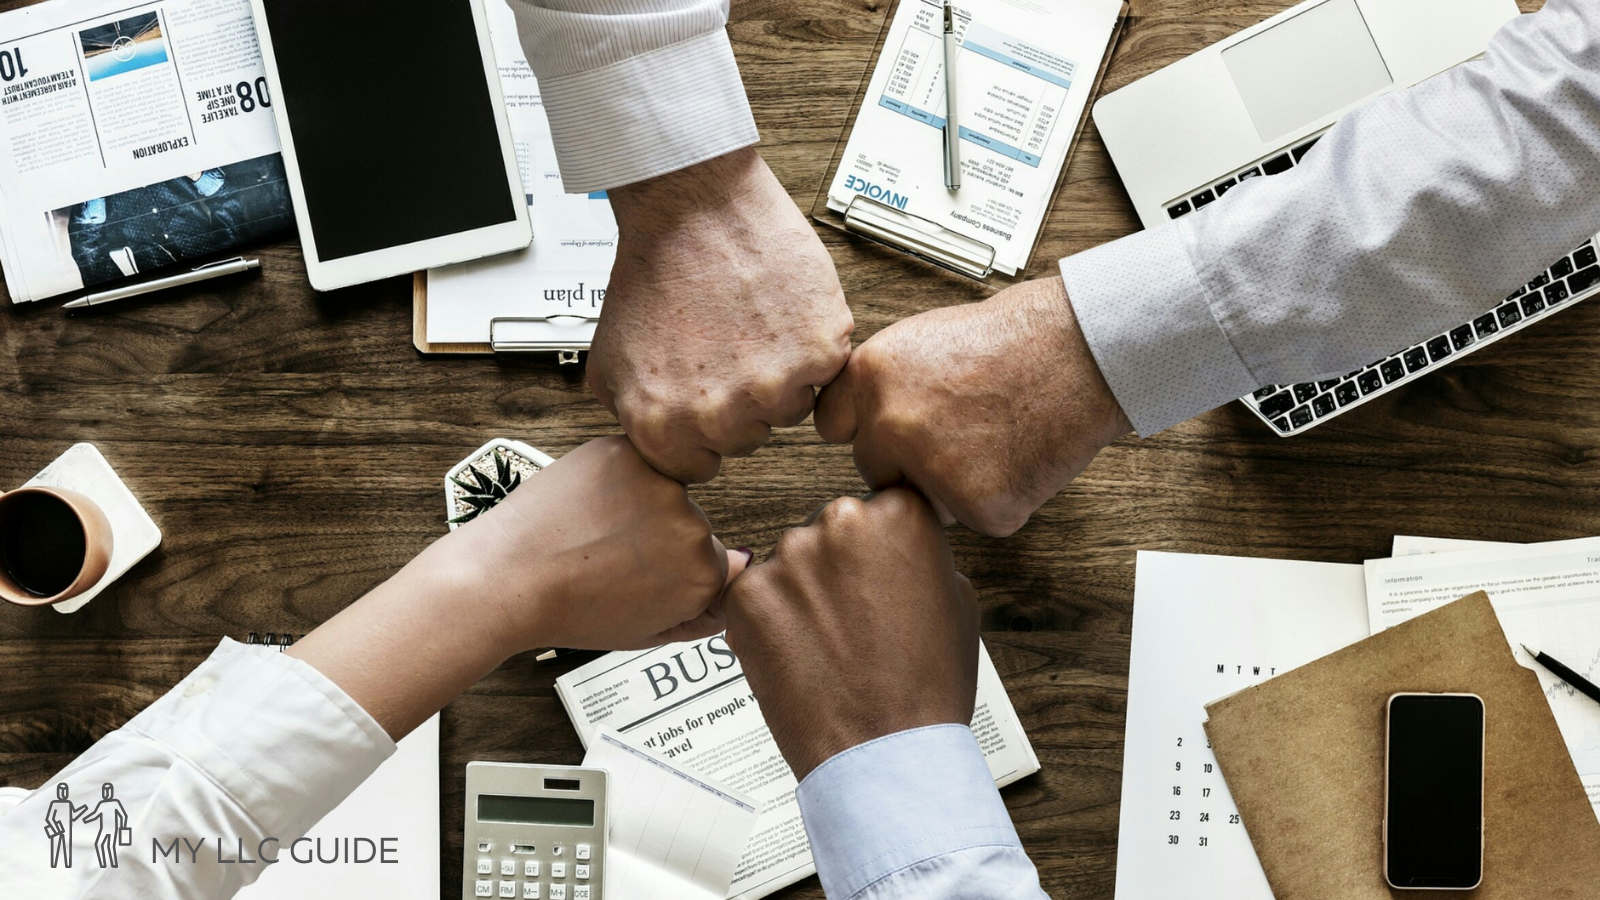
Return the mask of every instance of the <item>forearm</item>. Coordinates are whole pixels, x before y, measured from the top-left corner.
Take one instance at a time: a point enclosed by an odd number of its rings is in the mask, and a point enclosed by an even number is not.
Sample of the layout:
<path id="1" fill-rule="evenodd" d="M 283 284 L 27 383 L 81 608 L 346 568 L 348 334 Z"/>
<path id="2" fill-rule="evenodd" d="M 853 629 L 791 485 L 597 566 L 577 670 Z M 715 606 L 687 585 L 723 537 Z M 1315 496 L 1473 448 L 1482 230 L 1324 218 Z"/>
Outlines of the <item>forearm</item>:
<path id="1" fill-rule="evenodd" d="M 1062 261 L 1066 286 L 1099 366 L 1139 432 L 1146 435 L 1266 384 L 1300 381 L 1357 367 L 1478 314 L 1600 228 L 1600 75 L 1600 10 L 1580 0 L 1552 0 L 1544 11 L 1515 21 L 1495 36 L 1485 58 L 1372 102 L 1339 122 L 1295 170 L 1245 183 L 1218 202 L 1163 229 L 1136 235 Z"/>

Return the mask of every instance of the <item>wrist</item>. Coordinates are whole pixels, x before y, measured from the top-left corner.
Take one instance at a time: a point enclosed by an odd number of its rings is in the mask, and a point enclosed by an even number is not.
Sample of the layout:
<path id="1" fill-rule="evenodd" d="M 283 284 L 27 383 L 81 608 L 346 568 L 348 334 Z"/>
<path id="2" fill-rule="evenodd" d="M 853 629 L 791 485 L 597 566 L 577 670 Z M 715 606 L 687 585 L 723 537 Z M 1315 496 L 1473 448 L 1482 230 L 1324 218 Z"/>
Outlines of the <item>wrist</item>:
<path id="1" fill-rule="evenodd" d="M 1084 336 L 1061 277 L 1054 276 L 1031 282 L 1037 289 L 1029 293 L 1029 318 L 1040 323 L 1045 333 L 1037 345 L 1048 349 L 1049 365 L 1073 378 L 1075 383 L 1070 386 L 1079 407 L 1075 421 L 1089 426 L 1089 436 L 1100 445 L 1108 444 L 1132 430 L 1131 424 L 1102 373 Z"/>
<path id="2" fill-rule="evenodd" d="M 752 192 L 762 179 L 773 177 L 754 147 L 745 147 L 683 169 L 614 189 L 609 194 L 613 210 L 623 233 L 656 233 L 670 231 L 698 213 L 727 208 Z"/>
<path id="3" fill-rule="evenodd" d="M 898 716 L 893 720 L 886 719 L 810 722 L 794 740 L 779 745 L 797 780 L 802 780 L 835 756 L 880 739 L 903 732 L 940 725 L 957 725 L 965 727 L 968 723 L 960 721 L 948 715 L 931 712 L 923 715 Z"/>
<path id="4" fill-rule="evenodd" d="M 440 626 L 463 632 L 473 645 L 484 649 L 485 658 L 496 657 L 494 664 L 548 642 L 546 620 L 549 584 L 506 583 L 474 549 L 470 536 L 477 533 L 477 529 L 464 528 L 436 542 L 395 575 L 392 581 L 403 581 L 402 590 L 421 599 L 438 617 Z"/>

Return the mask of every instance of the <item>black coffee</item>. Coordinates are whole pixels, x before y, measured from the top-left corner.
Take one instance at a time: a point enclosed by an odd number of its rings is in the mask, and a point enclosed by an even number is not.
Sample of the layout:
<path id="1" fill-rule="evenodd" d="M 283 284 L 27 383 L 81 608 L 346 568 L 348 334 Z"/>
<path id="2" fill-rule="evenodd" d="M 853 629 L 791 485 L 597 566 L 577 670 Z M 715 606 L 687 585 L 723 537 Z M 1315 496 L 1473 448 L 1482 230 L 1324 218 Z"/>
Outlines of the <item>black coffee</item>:
<path id="1" fill-rule="evenodd" d="M 84 565 L 86 553 L 86 537 L 80 520 L 68 504 L 56 497 L 44 494 L 29 493 L 6 498 L 0 520 L 0 565 L 8 577 L 24 590 L 38 597 L 50 597 L 71 586 Z"/>

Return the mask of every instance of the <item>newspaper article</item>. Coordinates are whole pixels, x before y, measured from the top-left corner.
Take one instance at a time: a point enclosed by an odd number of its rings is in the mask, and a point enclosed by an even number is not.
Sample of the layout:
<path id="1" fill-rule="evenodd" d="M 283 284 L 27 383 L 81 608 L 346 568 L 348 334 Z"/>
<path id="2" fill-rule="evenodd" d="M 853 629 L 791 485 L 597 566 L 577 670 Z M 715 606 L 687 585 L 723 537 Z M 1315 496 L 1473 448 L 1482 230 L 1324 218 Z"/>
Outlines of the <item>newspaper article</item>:
<path id="1" fill-rule="evenodd" d="M 248 0 L 168 0 L 143 5 L 55 0 L 0 15 L 0 258 L 13 303 L 42 299 L 186 261 L 203 262 L 225 251 L 289 231 L 293 219 L 264 69 Z"/>
<path id="2" fill-rule="evenodd" d="M 701 641 L 672 644 L 646 651 L 610 653 L 557 679 L 556 690 L 586 747 L 601 726 L 622 736 L 636 747 L 658 755 L 722 788 L 753 798 L 761 812 L 735 872 L 730 898 L 755 900 L 816 872 L 795 794 L 797 783 L 770 735 L 738 661 L 721 634 Z M 976 704 L 972 728 L 999 787 L 1038 771 L 1039 763 L 985 648 L 980 648 Z"/>

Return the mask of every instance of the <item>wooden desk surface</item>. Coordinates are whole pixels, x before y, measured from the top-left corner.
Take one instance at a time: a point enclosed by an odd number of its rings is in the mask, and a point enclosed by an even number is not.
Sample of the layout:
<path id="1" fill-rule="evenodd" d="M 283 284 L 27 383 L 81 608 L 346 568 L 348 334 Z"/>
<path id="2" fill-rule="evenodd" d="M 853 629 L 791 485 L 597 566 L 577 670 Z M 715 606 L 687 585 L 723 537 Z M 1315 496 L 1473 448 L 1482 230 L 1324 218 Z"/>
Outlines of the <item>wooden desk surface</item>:
<path id="1" fill-rule="evenodd" d="M 411 349 L 408 281 L 399 279 L 319 297 L 310 290 L 293 241 L 263 248 L 263 275 L 69 320 L 51 302 L 0 310 L 0 486 L 18 485 L 74 441 L 97 443 L 163 527 L 163 547 L 75 616 L 0 606 L 0 781 L 33 787 L 164 692 L 226 633 L 311 630 L 442 533 L 439 488 L 444 470 L 491 435 L 514 435 L 556 455 L 616 427 L 571 373 L 546 362 L 421 358 Z M 1600 361 L 1591 352 L 1600 306 L 1584 303 L 1552 324 L 1519 334 L 1295 440 L 1281 441 L 1235 404 L 1147 440 L 1114 445 L 1016 536 L 1000 542 L 953 530 L 957 559 L 981 591 L 987 642 L 1044 767 L 1004 795 L 1052 897 L 1110 897 L 1113 888 L 1135 550 L 1152 549 L 1354 562 L 1386 554 L 1394 532 L 1533 542 L 1600 533 L 1600 516 L 1581 498 L 1600 492 Z M 809 209 L 888 6 L 873 0 L 737 0 L 731 31 L 770 163 L 802 208 Z M 459 877 L 463 765 L 471 759 L 576 763 L 582 751 L 551 689 L 569 661 L 513 660 L 444 711 L 442 757 L 443 892 L 453 896 Z M 861 490 L 847 448 L 823 445 L 808 425 L 778 432 L 772 445 L 694 491 L 730 546 L 770 547 L 783 529 L 832 497 Z M 1278 11 L 1281 0 L 1136 0 L 1104 85 L 1111 90 Z M 892 321 L 931 307 L 980 299 L 981 289 L 823 229 L 858 320 L 858 342 Z M 1078 148 L 1030 274 L 1050 273 L 1055 259 L 1134 231 L 1137 221 L 1092 127 Z M 814 878 L 778 896 L 821 897 Z"/>

